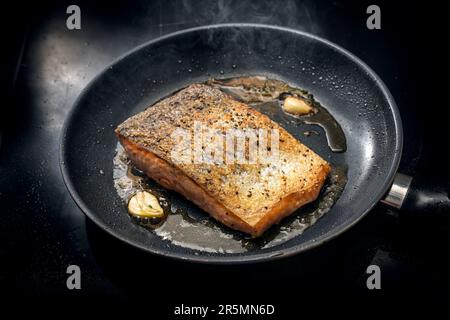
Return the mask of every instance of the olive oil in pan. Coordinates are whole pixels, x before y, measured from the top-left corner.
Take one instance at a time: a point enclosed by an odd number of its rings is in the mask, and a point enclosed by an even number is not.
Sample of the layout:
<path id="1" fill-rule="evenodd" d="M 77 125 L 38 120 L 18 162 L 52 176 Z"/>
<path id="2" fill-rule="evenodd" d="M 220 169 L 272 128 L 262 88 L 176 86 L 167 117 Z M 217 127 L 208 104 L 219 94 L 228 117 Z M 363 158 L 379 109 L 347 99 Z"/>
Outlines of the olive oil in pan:
<path id="1" fill-rule="evenodd" d="M 313 113 L 302 115 L 287 114 L 291 119 L 296 121 L 300 124 L 302 123 L 321 126 L 324 129 L 329 147 L 334 152 L 345 152 L 347 147 L 345 135 L 340 125 L 328 111 L 318 102 L 314 98 L 314 96 L 305 90 L 292 87 L 282 81 L 259 76 L 252 76 L 248 77 L 243 77 L 224 79 L 212 79 L 206 83 L 218 88 L 234 97 L 236 99 L 249 104 L 258 109 L 258 106 L 266 106 L 265 110 L 268 111 L 267 105 L 273 105 L 273 111 L 277 110 L 276 105 L 282 108 L 282 103 L 287 97 L 294 96 L 303 100 L 314 109 Z"/>
<path id="2" fill-rule="evenodd" d="M 158 223 L 152 224 L 142 219 L 137 219 L 130 215 L 130 219 L 134 222 L 142 226 L 150 229 L 162 238 L 171 242 L 176 245 L 206 252 L 243 252 L 247 250 L 243 243 L 244 239 L 238 237 L 237 233 L 231 230 L 227 230 L 211 218 L 204 212 L 175 192 L 165 189 L 160 186 L 135 167 L 128 158 L 122 146 L 118 143 L 115 156 L 113 161 L 114 165 L 114 171 L 113 176 L 115 188 L 119 196 L 126 205 L 131 197 L 138 192 L 143 191 L 147 191 L 155 195 L 158 199 L 165 213 L 164 219 L 160 219 Z"/>
<path id="3" fill-rule="evenodd" d="M 259 238 L 253 239 L 246 235 L 230 229 L 217 222 L 207 214 L 190 202 L 184 199 L 181 195 L 161 187 L 132 165 L 120 144 L 118 144 L 116 154 L 114 158 L 114 184 L 118 194 L 126 205 L 132 195 L 143 190 L 149 191 L 157 197 L 166 214 L 163 219 L 156 221 L 137 220 L 133 217 L 129 218 L 144 227 L 149 228 L 162 238 L 180 246 L 205 252 L 220 253 L 237 253 L 272 247 L 285 242 L 301 234 L 327 212 L 328 212 L 339 197 L 346 184 L 346 168 L 334 166 L 317 200 L 301 208 L 297 212 L 286 218 L 279 224 L 274 226 Z"/>
<path id="4" fill-rule="evenodd" d="M 317 200 L 301 208 L 297 212 L 282 220 L 280 224 L 274 226 L 265 232 L 263 236 L 253 239 L 247 235 L 228 228 L 216 221 L 203 211 L 177 193 L 163 188 L 132 165 L 119 142 L 114 159 L 114 184 L 118 194 L 126 205 L 132 196 L 141 191 L 146 191 L 156 196 L 165 213 L 163 217 L 156 219 L 143 219 L 129 216 L 136 223 L 150 230 L 162 238 L 176 245 L 204 252 L 219 253 L 237 253 L 272 247 L 285 242 L 301 234 L 327 212 L 338 199 L 346 184 L 346 168 L 332 165 L 332 170 Z M 216 86 L 237 99 L 247 103 L 285 128 L 290 127 L 301 129 L 302 124 L 317 124 L 323 128 L 326 134 L 328 145 L 333 152 L 344 152 L 346 148 L 345 136 L 340 126 L 326 109 L 314 100 L 313 96 L 304 90 L 291 87 L 282 81 L 268 79 L 264 77 L 241 77 L 222 80 L 211 80 L 206 83 Z M 314 108 L 314 113 L 298 116 L 283 111 L 283 102 L 287 96 L 293 96 L 303 99 Z M 320 134 L 314 130 L 305 130 L 302 135 L 307 136 Z"/>

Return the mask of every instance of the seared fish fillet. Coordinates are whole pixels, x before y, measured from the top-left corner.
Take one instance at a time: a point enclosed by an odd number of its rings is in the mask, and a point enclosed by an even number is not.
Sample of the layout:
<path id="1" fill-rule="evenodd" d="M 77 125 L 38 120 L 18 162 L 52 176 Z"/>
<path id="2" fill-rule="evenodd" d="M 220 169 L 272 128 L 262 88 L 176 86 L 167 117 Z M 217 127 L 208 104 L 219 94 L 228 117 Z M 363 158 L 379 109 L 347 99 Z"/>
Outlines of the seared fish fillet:
<path id="1" fill-rule="evenodd" d="M 135 165 L 153 179 L 166 188 L 177 191 L 204 210 L 217 220 L 231 228 L 250 234 L 255 237 L 259 236 L 271 226 L 290 214 L 300 207 L 316 199 L 330 170 L 329 164 L 319 156 L 298 141 L 285 130 L 266 116 L 245 104 L 237 101 L 217 88 L 201 84 L 194 84 L 157 103 L 119 125 L 115 131 L 128 156 Z M 243 129 L 247 128 L 272 130 L 277 129 L 279 133 L 278 160 L 267 163 L 228 163 L 180 162 L 173 158 L 173 149 L 180 145 L 172 136 L 175 130 L 183 129 L 193 134 L 195 121 L 222 132 L 231 129 Z"/>

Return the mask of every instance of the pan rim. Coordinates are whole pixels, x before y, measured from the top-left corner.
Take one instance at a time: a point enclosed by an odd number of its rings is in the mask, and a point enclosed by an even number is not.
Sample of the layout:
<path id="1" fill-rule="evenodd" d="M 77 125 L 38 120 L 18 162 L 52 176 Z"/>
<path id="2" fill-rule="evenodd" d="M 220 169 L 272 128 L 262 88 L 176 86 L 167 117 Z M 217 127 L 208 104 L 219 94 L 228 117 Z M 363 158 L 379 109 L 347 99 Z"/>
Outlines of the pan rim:
<path id="1" fill-rule="evenodd" d="M 302 31 L 290 28 L 273 25 L 250 23 L 226 23 L 220 24 L 204 25 L 182 30 L 159 37 L 144 43 L 121 55 L 110 63 L 87 84 L 79 94 L 72 107 L 69 111 L 62 127 L 60 139 L 59 162 L 63 180 L 73 200 L 80 209 L 92 222 L 112 236 L 140 250 L 163 257 L 178 260 L 207 264 L 230 265 L 266 262 L 289 257 L 315 248 L 333 239 L 348 230 L 362 219 L 381 199 L 391 185 L 400 162 L 403 145 L 403 131 L 400 113 L 393 97 L 387 87 L 378 75 L 363 61 L 347 50 L 321 37 Z M 374 197 L 375 201 L 369 204 L 365 210 L 356 218 L 311 240 L 301 244 L 285 248 L 277 252 L 265 252 L 248 255 L 246 253 L 217 255 L 217 256 L 185 254 L 151 248 L 133 241 L 119 234 L 109 226 L 96 217 L 80 197 L 73 184 L 66 163 L 67 154 L 66 141 L 73 116 L 77 113 L 82 98 L 105 72 L 120 61 L 141 49 L 161 41 L 188 33 L 221 28 L 255 28 L 276 30 L 300 35 L 322 43 L 336 50 L 360 66 L 376 83 L 385 97 L 391 109 L 395 127 L 395 145 L 394 156 L 386 175 L 386 179 L 379 193 Z"/>

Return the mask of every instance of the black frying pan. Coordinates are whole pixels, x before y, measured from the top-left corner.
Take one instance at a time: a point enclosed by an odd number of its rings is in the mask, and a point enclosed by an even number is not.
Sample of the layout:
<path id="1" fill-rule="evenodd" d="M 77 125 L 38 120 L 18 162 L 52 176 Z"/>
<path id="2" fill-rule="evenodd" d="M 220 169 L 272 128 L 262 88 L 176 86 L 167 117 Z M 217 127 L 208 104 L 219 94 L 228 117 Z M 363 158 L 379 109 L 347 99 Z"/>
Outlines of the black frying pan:
<path id="1" fill-rule="evenodd" d="M 402 125 L 395 102 L 384 84 L 370 68 L 349 52 L 325 40 L 299 31 L 270 26 L 247 24 L 228 24 L 202 27 L 178 32 L 144 44 L 116 61 L 93 80 L 84 90 L 76 102 L 65 124 L 61 142 L 61 166 L 64 179 L 73 198 L 83 212 L 101 228 L 121 240 L 152 253 L 185 260 L 214 263 L 238 263 L 268 260 L 292 255 L 319 245 L 339 235 L 361 219 L 386 193 L 391 186 L 398 166 L 402 148 Z M 303 139 L 302 141 L 333 164 L 347 165 L 348 169 L 348 181 L 344 191 L 332 209 L 301 235 L 275 247 L 231 254 L 200 252 L 175 245 L 133 223 L 127 215 L 126 207 L 118 197 L 112 181 L 113 159 L 117 142 L 113 130 L 122 121 L 163 97 L 194 82 L 202 82 L 212 77 L 221 78 L 242 75 L 261 75 L 284 80 L 291 84 L 309 90 L 333 115 L 341 125 L 346 135 L 348 148 L 344 154 L 332 153 L 322 139 Z"/>

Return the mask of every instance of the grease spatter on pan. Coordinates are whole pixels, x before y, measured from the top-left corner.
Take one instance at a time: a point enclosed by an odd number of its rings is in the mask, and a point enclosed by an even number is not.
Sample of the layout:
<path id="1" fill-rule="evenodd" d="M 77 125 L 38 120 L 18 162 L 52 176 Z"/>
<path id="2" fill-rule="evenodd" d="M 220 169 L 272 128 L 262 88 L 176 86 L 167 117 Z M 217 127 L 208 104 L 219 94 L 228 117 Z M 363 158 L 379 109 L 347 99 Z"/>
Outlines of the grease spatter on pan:
<path id="1" fill-rule="evenodd" d="M 255 239 L 228 228 L 217 222 L 200 209 L 177 193 L 164 189 L 134 167 L 128 159 L 121 145 L 119 143 L 114 161 L 114 184 L 119 195 L 126 204 L 132 196 L 139 192 L 144 190 L 154 194 L 160 203 L 165 213 L 164 218 L 157 224 L 145 224 L 139 219 L 137 223 L 152 230 L 157 235 L 177 245 L 205 252 L 237 253 L 271 247 L 285 242 L 301 234 L 329 210 L 339 197 L 346 183 L 346 169 L 332 164 L 332 171 L 317 200 L 301 208 L 297 212 L 270 229 L 261 237 Z M 328 120 L 319 125 L 325 129 L 328 144 L 332 150 L 341 152 L 346 149 L 345 138 L 339 125 L 334 125 L 335 121 L 327 111 L 315 101 L 313 97 L 303 90 L 294 88 L 278 80 L 270 80 L 263 77 L 247 77 L 231 79 L 207 81 L 209 85 L 215 86 L 232 95 L 237 99 L 248 104 L 271 118 L 296 136 L 302 135 L 302 124 L 310 122 L 317 115 Z M 303 136 L 320 135 L 316 130 L 303 131 Z M 322 144 L 327 145 L 324 140 Z"/>

